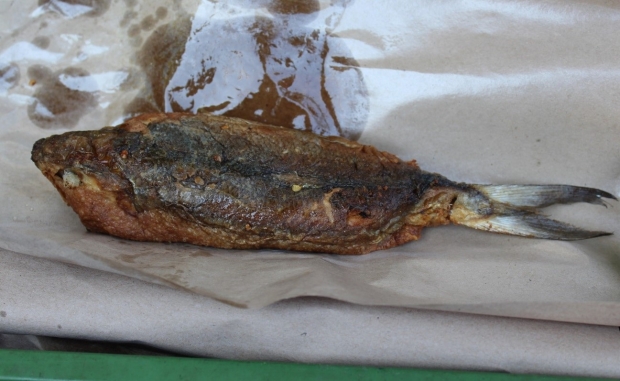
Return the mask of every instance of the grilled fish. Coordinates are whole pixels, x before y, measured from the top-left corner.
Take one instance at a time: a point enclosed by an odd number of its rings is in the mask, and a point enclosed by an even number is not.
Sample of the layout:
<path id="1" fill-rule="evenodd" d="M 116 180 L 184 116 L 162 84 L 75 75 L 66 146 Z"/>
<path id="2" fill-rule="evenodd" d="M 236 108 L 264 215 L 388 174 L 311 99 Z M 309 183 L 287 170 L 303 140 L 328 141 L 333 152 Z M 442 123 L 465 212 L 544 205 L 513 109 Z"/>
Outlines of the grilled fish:
<path id="1" fill-rule="evenodd" d="M 487 231 L 550 239 L 577 240 L 610 234 L 602 231 L 587 231 L 540 215 L 535 209 L 557 203 L 585 202 L 604 205 L 603 198 L 616 199 L 612 194 L 596 189 L 564 185 L 479 185 L 454 182 L 438 174 L 423 171 L 412 161 L 406 162 L 387 152 L 338 137 L 330 137 L 233 118 L 206 114 L 144 114 L 115 127 L 106 127 L 100 130 L 70 132 L 37 141 L 33 147 L 32 160 L 78 215 L 87 230 L 139 241 L 182 242 L 224 248 L 251 249 L 267 248 L 340 254 L 361 254 L 397 246 L 419 238 L 423 227 L 453 223 Z"/>

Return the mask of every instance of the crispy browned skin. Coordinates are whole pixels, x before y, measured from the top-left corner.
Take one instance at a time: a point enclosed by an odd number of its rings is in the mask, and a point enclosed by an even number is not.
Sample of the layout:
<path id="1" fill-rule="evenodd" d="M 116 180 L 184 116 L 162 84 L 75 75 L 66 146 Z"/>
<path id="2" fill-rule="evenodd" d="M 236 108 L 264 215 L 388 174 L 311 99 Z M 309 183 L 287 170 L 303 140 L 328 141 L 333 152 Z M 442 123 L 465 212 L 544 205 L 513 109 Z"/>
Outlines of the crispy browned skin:
<path id="1" fill-rule="evenodd" d="M 424 195 L 430 200 L 447 196 L 442 187 L 429 191 L 432 185 L 447 182 L 442 177 L 420 171 L 415 162 L 405 162 L 390 154 L 342 138 L 318 136 L 310 133 L 206 114 L 148 114 L 131 120 L 115 128 L 108 127 L 98 131 L 74 132 L 48 138 L 35 143 L 32 159 L 78 215 L 89 230 L 141 241 L 184 242 L 226 248 L 272 248 L 345 254 L 359 254 L 395 246 L 418 238 L 423 226 L 448 223 L 449 202 L 443 203 L 437 211 L 420 215 L 413 213 Z"/>
<path id="2" fill-rule="evenodd" d="M 38 141 L 33 148 L 32 159 L 45 176 L 51 181 L 89 230 L 140 241 L 181 242 L 225 248 L 255 249 L 269 248 L 344 254 L 360 254 L 396 246 L 419 238 L 422 227 L 453 223 L 483 230 L 533 237 L 556 239 L 582 239 L 609 234 L 604 232 L 590 232 L 540 216 L 533 208 L 557 203 L 588 202 L 602 204 L 601 197 L 614 198 L 611 194 L 596 189 L 558 185 L 531 186 L 527 185 L 488 186 L 454 183 L 439 175 L 421 171 L 414 162 L 404 162 L 391 154 L 341 138 L 317 136 L 311 133 L 207 114 L 148 114 L 132 119 L 117 127 L 107 127 L 97 131 L 70 132 Z"/>

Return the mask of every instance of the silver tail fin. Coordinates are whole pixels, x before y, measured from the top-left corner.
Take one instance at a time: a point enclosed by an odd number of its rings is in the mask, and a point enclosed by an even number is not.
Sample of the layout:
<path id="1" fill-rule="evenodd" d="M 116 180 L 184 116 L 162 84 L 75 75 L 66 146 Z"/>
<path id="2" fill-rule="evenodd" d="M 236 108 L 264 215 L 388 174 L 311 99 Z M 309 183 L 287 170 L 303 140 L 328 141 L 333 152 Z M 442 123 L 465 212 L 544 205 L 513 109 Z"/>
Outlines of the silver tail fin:
<path id="1" fill-rule="evenodd" d="M 565 204 L 583 202 L 607 206 L 602 199 L 618 199 L 611 194 L 597 189 L 564 185 L 472 185 L 469 191 L 459 193 L 452 207 L 450 218 L 451 222 L 476 229 L 521 236 L 549 239 L 564 240 L 579 240 L 613 234 L 601 231 L 590 231 L 548 218 L 540 214 L 536 208 L 540 208 L 559 203 Z"/>

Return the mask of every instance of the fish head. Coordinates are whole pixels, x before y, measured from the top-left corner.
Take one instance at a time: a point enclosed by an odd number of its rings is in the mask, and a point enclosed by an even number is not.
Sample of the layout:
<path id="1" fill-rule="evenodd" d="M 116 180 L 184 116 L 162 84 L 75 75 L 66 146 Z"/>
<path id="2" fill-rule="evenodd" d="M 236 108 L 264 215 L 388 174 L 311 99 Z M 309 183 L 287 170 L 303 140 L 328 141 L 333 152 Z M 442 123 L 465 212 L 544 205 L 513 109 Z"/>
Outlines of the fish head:
<path id="1" fill-rule="evenodd" d="M 118 137 L 119 131 L 115 128 L 108 127 L 97 131 L 81 131 L 71 132 L 42 139 L 36 142 L 33 147 L 31 159 L 39 169 L 52 183 L 66 200 L 67 194 L 74 190 L 86 187 L 92 190 L 96 190 L 104 188 L 108 190 L 118 190 L 127 186 L 126 181 L 123 180 L 121 162 L 122 152 L 117 152 L 114 148 L 114 140 Z"/>

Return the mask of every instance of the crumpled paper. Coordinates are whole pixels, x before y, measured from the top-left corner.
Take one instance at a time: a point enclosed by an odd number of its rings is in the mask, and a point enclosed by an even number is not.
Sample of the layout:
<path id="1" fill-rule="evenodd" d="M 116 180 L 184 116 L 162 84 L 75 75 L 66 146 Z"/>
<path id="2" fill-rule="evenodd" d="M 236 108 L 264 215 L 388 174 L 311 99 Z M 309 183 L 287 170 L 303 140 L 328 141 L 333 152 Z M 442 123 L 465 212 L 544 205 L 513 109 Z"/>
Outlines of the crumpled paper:
<path id="1" fill-rule="evenodd" d="M 176 244 L 139 243 L 86 232 L 76 216 L 28 158 L 35 140 L 68 130 L 101 128 L 142 112 L 205 109 L 215 112 L 355 138 L 455 180 L 476 183 L 563 183 L 600 188 L 620 196 L 619 103 L 620 99 L 619 42 L 615 35 L 620 6 L 604 2 L 524 2 L 482 1 L 448 6 L 438 3 L 395 2 L 379 7 L 371 1 L 293 2 L 269 0 L 260 1 L 90 2 L 49 1 L 5 3 L 0 19 L 4 28 L 0 42 L 0 112 L 4 115 L 0 133 L 0 192 L 5 203 L 0 210 L 0 247 L 15 252 L 63 261 L 197 292 L 236 306 L 258 307 L 296 296 L 323 296 L 361 304 L 400 306 L 611 325 L 620 325 L 620 240 L 617 235 L 579 242 L 545 241 L 497 235 L 456 227 L 426 229 L 420 241 L 363 256 L 351 257 L 272 251 L 235 251 Z M 620 205 L 612 201 L 608 207 L 578 205 L 549 208 L 552 216 L 591 229 L 620 233 Z"/>

